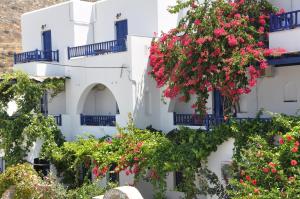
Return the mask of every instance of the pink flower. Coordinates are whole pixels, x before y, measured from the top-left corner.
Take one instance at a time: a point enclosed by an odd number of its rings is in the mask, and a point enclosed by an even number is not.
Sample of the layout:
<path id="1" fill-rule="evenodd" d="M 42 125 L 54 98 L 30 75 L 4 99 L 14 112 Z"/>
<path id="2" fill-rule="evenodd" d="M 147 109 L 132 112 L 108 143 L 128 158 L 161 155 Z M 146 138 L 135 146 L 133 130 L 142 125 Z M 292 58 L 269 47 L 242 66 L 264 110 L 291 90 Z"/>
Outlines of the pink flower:
<path id="1" fill-rule="evenodd" d="M 201 21 L 198 19 L 197 18 L 194 22 L 194 24 L 198 26 L 199 25 L 201 24 Z"/>
<path id="2" fill-rule="evenodd" d="M 234 46 L 238 45 L 238 42 L 234 35 L 232 35 L 228 36 L 227 40 L 228 38 L 228 43 L 230 47 L 234 47 Z"/>
<path id="3" fill-rule="evenodd" d="M 271 170 L 272 173 L 276 173 L 278 171 L 274 168 L 272 169 Z"/>
<path id="4" fill-rule="evenodd" d="M 262 169 L 264 173 L 268 173 L 270 171 L 269 168 L 264 168 Z"/>
<path id="5" fill-rule="evenodd" d="M 281 145 L 285 143 L 284 142 L 283 138 L 279 138 L 279 142 Z"/>
<path id="6" fill-rule="evenodd" d="M 298 148 L 299 144 L 300 146 L 299 141 L 296 141 L 294 144 L 294 146 L 297 146 Z"/>
<path id="7" fill-rule="evenodd" d="M 205 44 L 206 39 L 204 38 L 198 38 L 196 41 L 197 44 L 202 45 L 204 42 Z"/>
<path id="8" fill-rule="evenodd" d="M 218 28 L 214 30 L 214 35 L 217 37 L 226 35 L 228 33 L 223 29 L 225 28 Z"/>
<path id="9" fill-rule="evenodd" d="M 299 163 L 295 160 L 291 160 L 291 165 L 293 166 L 295 166 Z"/>
<path id="10" fill-rule="evenodd" d="M 298 147 L 293 147 L 291 151 L 294 153 L 298 152 Z"/>

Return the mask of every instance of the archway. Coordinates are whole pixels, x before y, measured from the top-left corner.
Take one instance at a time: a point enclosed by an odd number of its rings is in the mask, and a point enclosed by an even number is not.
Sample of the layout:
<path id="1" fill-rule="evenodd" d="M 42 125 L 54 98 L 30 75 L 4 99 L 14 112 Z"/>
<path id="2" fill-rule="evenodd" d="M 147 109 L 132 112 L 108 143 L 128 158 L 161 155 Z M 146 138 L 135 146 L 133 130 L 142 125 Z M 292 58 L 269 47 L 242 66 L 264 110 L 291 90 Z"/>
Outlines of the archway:
<path id="1" fill-rule="evenodd" d="M 116 119 L 116 115 L 119 114 L 119 108 L 116 100 L 113 94 L 110 89 L 103 84 L 98 83 L 91 85 L 85 90 L 80 98 L 78 105 L 77 111 L 81 114 L 81 125 L 94 126 L 115 126 Z"/>

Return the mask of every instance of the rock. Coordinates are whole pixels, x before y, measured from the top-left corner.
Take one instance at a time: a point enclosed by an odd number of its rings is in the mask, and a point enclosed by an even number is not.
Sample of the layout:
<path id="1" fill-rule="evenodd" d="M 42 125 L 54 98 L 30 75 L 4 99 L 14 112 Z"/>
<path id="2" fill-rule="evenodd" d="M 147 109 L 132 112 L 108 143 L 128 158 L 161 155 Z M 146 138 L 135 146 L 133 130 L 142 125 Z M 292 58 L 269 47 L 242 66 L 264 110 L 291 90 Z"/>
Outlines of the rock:
<path id="1" fill-rule="evenodd" d="M 129 186 L 121 186 L 123 187 L 119 187 L 109 190 L 104 194 L 103 199 L 143 199 L 143 198 L 139 191 L 135 187 Z"/>

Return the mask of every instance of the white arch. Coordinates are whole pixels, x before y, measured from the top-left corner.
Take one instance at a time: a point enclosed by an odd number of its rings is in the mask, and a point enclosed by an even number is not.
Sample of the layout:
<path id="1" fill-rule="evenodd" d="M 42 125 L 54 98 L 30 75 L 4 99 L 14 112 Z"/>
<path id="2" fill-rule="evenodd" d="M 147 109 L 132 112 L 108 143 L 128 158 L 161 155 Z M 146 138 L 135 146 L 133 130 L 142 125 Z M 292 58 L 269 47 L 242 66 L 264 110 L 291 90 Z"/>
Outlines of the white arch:
<path id="1" fill-rule="evenodd" d="M 101 92 L 101 88 L 106 89 L 108 89 L 108 92 L 111 93 L 111 94 L 116 104 L 114 104 L 114 106 L 119 107 L 117 100 L 114 94 L 111 89 L 107 86 L 105 84 L 96 82 L 91 84 L 85 88 L 80 97 L 77 104 L 77 113 L 79 114 L 83 113 L 83 112 L 85 108 L 86 103 L 88 99 L 89 95 L 91 95 L 91 92 L 96 89 L 95 93 L 97 91 Z M 114 102 L 110 102 L 113 103 L 115 103 Z"/>

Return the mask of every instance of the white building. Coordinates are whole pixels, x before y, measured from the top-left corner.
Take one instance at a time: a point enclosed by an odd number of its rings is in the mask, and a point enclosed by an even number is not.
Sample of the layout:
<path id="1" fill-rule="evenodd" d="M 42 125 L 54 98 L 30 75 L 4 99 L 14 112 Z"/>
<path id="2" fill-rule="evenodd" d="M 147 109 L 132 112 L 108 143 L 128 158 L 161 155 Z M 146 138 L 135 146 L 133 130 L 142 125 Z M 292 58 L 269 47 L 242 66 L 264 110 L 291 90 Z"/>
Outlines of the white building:
<path id="1" fill-rule="evenodd" d="M 161 90 L 156 88 L 156 84 L 147 73 L 148 67 L 149 48 L 154 32 L 167 31 L 176 25 L 180 16 L 171 14 L 166 10 L 169 5 L 175 4 L 176 0 L 101 0 L 95 3 L 74 0 L 35 11 L 22 15 L 22 41 L 23 53 L 15 55 L 15 70 L 22 70 L 33 76 L 42 77 L 56 76 L 66 78 L 66 90 L 52 99 L 47 99 L 48 103 L 46 107 L 48 114 L 55 115 L 63 133 L 68 140 L 74 140 L 76 136 L 85 133 L 89 133 L 99 137 L 116 133 L 115 123 L 121 125 L 126 125 L 129 113 L 132 113 L 136 125 L 140 128 L 144 128 L 150 125 L 156 129 L 168 132 L 176 128 L 179 124 L 199 128 L 200 124 L 192 119 L 193 111 L 190 104 L 183 103 L 178 100 L 170 100 L 165 103 L 161 101 Z M 270 61 L 272 66 L 265 77 L 259 79 L 257 87 L 248 95 L 241 98 L 238 117 L 253 117 L 262 108 L 270 111 L 291 114 L 295 114 L 300 106 L 300 66 L 300 54 L 293 55 Z M 291 12 L 290 14 L 282 16 L 280 20 L 273 20 L 270 36 L 270 48 L 279 47 L 284 48 L 290 52 L 300 51 L 300 12 Z M 229 140 L 221 145 L 218 150 L 209 157 L 208 167 L 221 177 L 221 165 L 231 160 L 233 140 Z M 285 8 L 288 12 L 300 9 L 300 3 L 296 0 L 270 0 L 274 5 Z M 210 114 L 220 114 L 220 105 L 217 94 L 212 94 L 207 105 Z M 180 194 L 174 191 L 174 174 L 169 174 L 168 179 L 168 198 L 178 198 Z M 146 198 L 151 198 L 151 191 L 144 189 L 140 189 Z M 120 184 L 127 184 L 131 179 L 121 175 Z M 31 156 L 31 160 L 39 154 L 35 151 Z"/>

